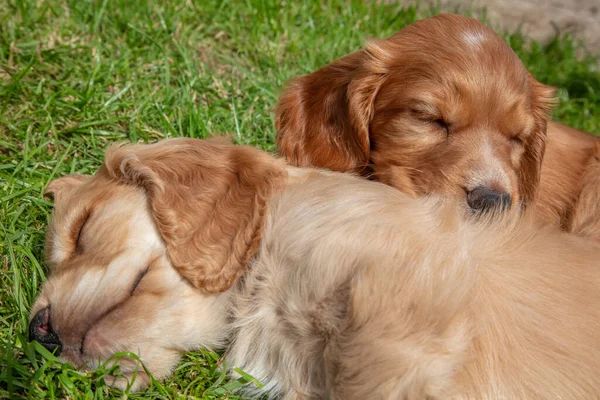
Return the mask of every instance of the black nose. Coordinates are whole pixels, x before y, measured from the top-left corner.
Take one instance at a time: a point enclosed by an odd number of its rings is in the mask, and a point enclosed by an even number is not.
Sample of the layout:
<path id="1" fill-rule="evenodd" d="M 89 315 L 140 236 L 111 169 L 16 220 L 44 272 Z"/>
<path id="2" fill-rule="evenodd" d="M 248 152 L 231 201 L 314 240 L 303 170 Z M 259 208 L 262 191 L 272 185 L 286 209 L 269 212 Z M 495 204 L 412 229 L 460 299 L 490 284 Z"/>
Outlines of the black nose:
<path id="1" fill-rule="evenodd" d="M 62 344 L 57 334 L 53 331 L 50 318 L 51 312 L 50 305 L 35 314 L 29 325 L 29 341 L 37 341 L 50 351 L 54 351 L 56 356 L 60 355 L 62 348 Z"/>
<path id="2" fill-rule="evenodd" d="M 495 210 L 501 211 L 510 209 L 512 204 L 511 197 L 508 193 L 495 190 L 482 186 L 480 186 L 468 192 L 467 197 L 467 203 L 474 211 L 485 212 Z"/>

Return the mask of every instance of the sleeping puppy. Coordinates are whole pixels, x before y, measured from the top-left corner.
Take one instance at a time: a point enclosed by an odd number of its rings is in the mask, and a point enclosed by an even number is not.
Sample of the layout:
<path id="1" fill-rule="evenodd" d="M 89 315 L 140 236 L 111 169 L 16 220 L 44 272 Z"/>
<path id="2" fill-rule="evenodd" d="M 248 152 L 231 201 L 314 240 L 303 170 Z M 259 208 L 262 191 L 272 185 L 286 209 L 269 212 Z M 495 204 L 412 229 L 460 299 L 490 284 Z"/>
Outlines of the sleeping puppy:
<path id="1" fill-rule="evenodd" d="M 386 185 L 345 174 L 291 167 L 257 149 L 190 139 L 171 139 L 151 145 L 114 146 L 107 152 L 104 164 L 93 176 L 72 175 L 52 181 L 46 191 L 54 195 L 55 207 L 46 245 L 50 274 L 31 312 L 30 336 L 75 365 L 90 370 L 119 350 L 137 352 L 150 373 L 160 380 L 170 375 L 182 352 L 200 347 L 225 349 L 226 365 L 243 369 L 265 384 L 263 391 L 249 389 L 249 394 L 284 398 L 377 399 L 591 399 L 600 396 L 600 247 L 581 238 L 552 230 L 534 230 L 527 221 L 507 214 L 492 223 L 462 217 L 463 207 L 433 199 L 414 199 Z M 137 369 L 138 373 L 133 389 L 146 387 L 150 379 L 135 361 L 122 358 L 119 365 L 125 376 L 109 383 L 123 388 Z"/>
<path id="2" fill-rule="evenodd" d="M 413 23 L 388 39 L 371 41 L 364 49 L 336 61 L 310 74 L 294 78 L 282 94 L 276 110 L 277 143 L 279 152 L 295 166 L 311 166 L 346 172 L 350 171 L 371 177 L 415 196 L 435 194 L 463 201 L 476 213 L 492 209 L 526 208 L 537 198 L 536 208 L 542 219 L 567 231 L 578 232 L 589 218 L 600 225 L 600 205 L 590 209 L 578 204 L 583 182 L 597 180 L 594 174 L 586 174 L 598 161 L 600 140 L 584 133 L 555 123 L 549 123 L 547 139 L 547 116 L 553 101 L 553 90 L 536 81 L 501 37 L 478 21 L 454 15 L 443 14 Z M 600 184 L 594 183 L 587 191 L 584 202 L 589 205 L 600 199 Z"/>

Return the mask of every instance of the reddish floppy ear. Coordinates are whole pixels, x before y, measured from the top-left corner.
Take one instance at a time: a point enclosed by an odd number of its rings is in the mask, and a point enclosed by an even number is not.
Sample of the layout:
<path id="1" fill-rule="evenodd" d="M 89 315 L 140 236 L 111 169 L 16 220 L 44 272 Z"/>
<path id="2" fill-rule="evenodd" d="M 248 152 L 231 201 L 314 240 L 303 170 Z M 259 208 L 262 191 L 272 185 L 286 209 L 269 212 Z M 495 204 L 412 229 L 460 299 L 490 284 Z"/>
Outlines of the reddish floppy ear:
<path id="1" fill-rule="evenodd" d="M 257 251 L 261 236 L 267 203 L 273 192 L 283 184 L 286 173 L 280 162 L 266 153 L 253 148 L 193 139 L 170 139 L 151 145 L 122 146 L 110 149 L 107 153 L 104 167 L 110 176 L 138 185 L 146 189 L 155 221 L 161 235 L 167 246 L 167 252 L 175 268 L 195 286 L 209 292 L 226 291 L 246 269 L 250 258 Z"/>
<path id="2" fill-rule="evenodd" d="M 370 153 L 369 126 L 373 115 L 375 97 L 383 79 L 384 74 L 371 68 L 373 54 L 367 48 L 336 61 L 310 74 L 293 79 L 281 95 L 276 110 L 277 147 L 280 154 L 293 164 L 299 166 L 311 166 L 339 171 L 351 171 L 360 172 L 368 165 Z"/>
<path id="3" fill-rule="evenodd" d="M 521 203 L 524 208 L 533 202 L 536 195 L 540 180 L 542 161 L 544 156 L 547 136 L 547 123 L 552 107 L 555 103 L 555 89 L 541 84 L 530 75 L 531 88 L 532 90 L 532 112 L 535 120 L 534 131 L 524 144 L 525 150 L 519 172 L 519 190 L 521 197 Z"/>
<path id="4" fill-rule="evenodd" d="M 52 180 L 46 187 L 44 191 L 44 197 L 52 196 L 54 198 L 54 202 L 56 203 L 65 199 L 71 192 L 82 184 L 86 182 L 90 177 L 88 176 L 77 174 L 70 175 Z"/>
<path id="5" fill-rule="evenodd" d="M 600 142 L 598 142 L 586 167 L 586 169 L 581 178 L 581 190 L 574 208 L 570 232 L 583 236 L 600 239 Z"/>

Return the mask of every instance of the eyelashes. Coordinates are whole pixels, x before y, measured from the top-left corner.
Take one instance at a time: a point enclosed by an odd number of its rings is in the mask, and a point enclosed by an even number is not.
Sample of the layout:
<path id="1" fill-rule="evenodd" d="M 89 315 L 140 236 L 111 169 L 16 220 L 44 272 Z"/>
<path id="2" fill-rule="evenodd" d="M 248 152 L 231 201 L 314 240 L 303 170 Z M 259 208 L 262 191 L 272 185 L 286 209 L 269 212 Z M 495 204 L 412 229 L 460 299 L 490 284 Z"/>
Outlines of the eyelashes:
<path id="1" fill-rule="evenodd" d="M 446 134 L 449 134 L 451 129 L 451 125 L 443 119 L 439 118 L 431 120 L 428 120 L 429 123 L 437 125 L 440 128 L 445 131 Z"/>
<path id="2" fill-rule="evenodd" d="M 510 142 L 516 145 L 523 145 L 523 139 L 517 136 L 510 138 Z"/>
<path id="3" fill-rule="evenodd" d="M 412 116 L 420 121 L 429 125 L 433 128 L 437 128 L 443 130 L 447 136 L 451 131 L 453 126 L 449 122 L 439 115 L 440 114 L 436 111 L 427 107 L 426 109 L 422 110 L 418 108 L 412 108 L 408 111 Z"/>
<path id="4" fill-rule="evenodd" d="M 447 137 L 449 136 L 452 130 L 452 125 L 442 118 L 422 117 L 424 118 L 418 118 L 420 122 L 427 124 L 429 127 L 437 132 L 443 132 L 444 136 Z"/>
<path id="5" fill-rule="evenodd" d="M 141 282 L 144 277 L 148 272 L 150 268 L 150 265 L 148 265 L 145 269 L 139 272 L 132 286 L 130 291 L 130 295 L 134 295 L 133 294 Z"/>
<path id="6" fill-rule="evenodd" d="M 81 243 L 81 239 L 83 230 L 86 224 L 91 216 L 91 210 L 86 210 L 77 220 L 73 225 L 74 229 L 72 235 L 75 239 L 74 244 L 74 249 L 73 254 L 77 255 L 83 253 L 83 247 Z"/>

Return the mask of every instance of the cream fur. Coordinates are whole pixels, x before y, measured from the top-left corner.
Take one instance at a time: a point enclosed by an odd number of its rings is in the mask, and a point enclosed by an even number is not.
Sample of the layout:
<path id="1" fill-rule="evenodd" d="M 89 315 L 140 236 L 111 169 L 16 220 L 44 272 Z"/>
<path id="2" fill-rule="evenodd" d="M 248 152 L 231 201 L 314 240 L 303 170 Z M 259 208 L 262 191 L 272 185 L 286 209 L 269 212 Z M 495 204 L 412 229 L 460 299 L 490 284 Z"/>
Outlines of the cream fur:
<path id="1" fill-rule="evenodd" d="M 172 265 L 143 189 L 98 174 L 58 201 L 49 236 L 74 230 L 67 226 L 81 207 L 94 205 L 82 236 L 82 253 L 64 258 L 66 239 L 48 241 L 49 260 L 58 260 L 31 314 L 51 304 L 53 326 L 64 343 L 63 360 L 95 367 L 95 360 L 105 360 L 115 351 L 137 351 L 151 373 L 162 380 L 175 366 L 181 352 L 200 347 L 225 348 L 225 364 L 253 375 L 266 386 L 262 391 L 247 387 L 248 395 L 270 394 L 285 399 L 314 398 L 350 399 L 592 399 L 600 397 L 600 247 L 584 239 L 533 226 L 529 219 L 506 215 L 492 222 L 465 218 L 461 206 L 435 199 L 413 199 L 390 187 L 345 174 L 289 167 L 261 155 L 259 161 L 287 171 L 284 185 L 269 198 L 262 225 L 262 238 L 246 272 L 224 293 L 207 294 L 193 287 Z M 136 289 L 130 293 L 135 276 L 150 267 Z M 131 378 L 135 365 L 122 360 L 126 378 Z M 135 388 L 148 384 L 144 375 Z M 189 141 L 194 146 L 206 146 L 203 141 Z M 125 379 L 110 383 L 123 388 Z M 162 146 L 184 143 L 165 140 Z M 248 157 L 259 151 L 247 148 Z"/>

